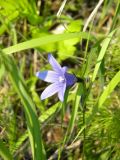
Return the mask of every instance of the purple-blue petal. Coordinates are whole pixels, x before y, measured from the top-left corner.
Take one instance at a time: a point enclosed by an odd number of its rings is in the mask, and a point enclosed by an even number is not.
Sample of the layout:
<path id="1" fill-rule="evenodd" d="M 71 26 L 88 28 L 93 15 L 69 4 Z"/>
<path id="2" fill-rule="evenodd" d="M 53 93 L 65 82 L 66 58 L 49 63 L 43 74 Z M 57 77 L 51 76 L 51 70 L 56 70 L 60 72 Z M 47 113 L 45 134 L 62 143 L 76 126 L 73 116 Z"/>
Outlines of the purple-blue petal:
<path id="1" fill-rule="evenodd" d="M 68 68 L 65 66 L 63 67 L 62 68 L 63 73 L 67 72 Z"/>
<path id="2" fill-rule="evenodd" d="M 64 96 L 66 88 L 66 83 L 64 83 L 60 88 L 59 92 L 58 93 L 59 100 L 63 102 L 64 100 Z"/>
<path id="3" fill-rule="evenodd" d="M 60 88 L 59 83 L 54 83 L 50 85 L 42 92 L 41 96 L 41 100 L 45 99 L 53 95 L 58 92 L 59 92 Z"/>
<path id="4" fill-rule="evenodd" d="M 66 81 L 66 85 L 67 87 L 70 86 L 74 85 L 76 83 L 77 79 L 75 76 L 75 75 L 69 73 L 65 73 L 65 76 L 64 74 Z"/>
<path id="5" fill-rule="evenodd" d="M 60 74 L 64 74 L 62 70 L 62 67 L 60 65 L 51 54 L 48 54 L 48 60 L 52 67 L 54 71 Z"/>
<path id="6" fill-rule="evenodd" d="M 57 82 L 59 77 L 58 73 L 57 73 L 53 71 L 41 71 L 43 72 L 38 72 L 37 71 L 36 76 L 42 80 L 46 81 L 47 82 L 54 83 L 52 82 Z"/>

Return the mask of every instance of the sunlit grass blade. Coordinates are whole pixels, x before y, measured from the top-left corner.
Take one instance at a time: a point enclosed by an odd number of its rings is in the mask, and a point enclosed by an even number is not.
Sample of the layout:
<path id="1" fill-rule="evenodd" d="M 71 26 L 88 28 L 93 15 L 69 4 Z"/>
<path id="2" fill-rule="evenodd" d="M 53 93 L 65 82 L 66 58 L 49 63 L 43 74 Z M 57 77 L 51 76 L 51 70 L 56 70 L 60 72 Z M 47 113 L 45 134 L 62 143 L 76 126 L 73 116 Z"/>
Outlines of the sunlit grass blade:
<path id="1" fill-rule="evenodd" d="M 13 160 L 12 156 L 9 151 L 8 149 L 0 139 L 0 156 L 5 160 Z"/>
<path id="2" fill-rule="evenodd" d="M 64 147 L 66 142 L 70 139 L 72 131 L 73 131 L 74 126 L 76 117 L 78 112 L 78 108 L 80 104 L 80 99 L 83 92 L 83 84 L 79 84 L 77 90 L 75 97 L 74 105 L 72 111 L 70 120 L 66 133 L 64 138 L 63 141 L 62 145 L 59 149 L 59 154 L 58 159 L 60 159 L 61 155 L 61 153 Z"/>
<path id="3" fill-rule="evenodd" d="M 21 100 L 24 109 L 27 122 L 27 125 L 30 142 L 32 151 L 33 159 L 34 160 L 44 160 L 45 158 L 41 135 L 40 127 L 38 119 L 36 114 L 35 107 L 35 106 L 30 96 L 29 95 L 27 88 L 23 79 L 21 75 L 21 74 L 17 68 L 17 67 L 12 57 L 5 55 L 1 50 L 1 58 L 5 67 L 8 72 L 9 77 Z"/>
<path id="4" fill-rule="evenodd" d="M 12 151 L 14 155 L 14 157 L 17 157 L 18 153 L 19 155 L 19 151 L 22 152 L 20 150 L 24 144 L 25 147 L 24 141 L 25 143 L 25 141 L 28 137 L 28 131 L 26 130 L 17 140 Z M 28 143 L 27 140 L 26 143 Z"/>
<path id="5" fill-rule="evenodd" d="M 81 96 L 83 93 L 83 84 L 80 83 L 78 86 L 78 88 L 76 94 L 74 103 L 72 111 L 71 116 L 70 122 L 68 128 L 68 133 L 72 133 L 74 127 L 75 121 L 75 119 L 77 115 L 78 111 L 78 107 L 80 106 L 80 102 Z"/>
<path id="6" fill-rule="evenodd" d="M 111 32 L 103 42 L 102 45 L 102 47 L 99 54 L 95 67 L 92 78 L 92 81 L 93 83 L 97 75 L 99 68 L 104 57 L 106 51 L 111 40 L 113 35 L 115 32 L 115 30 Z"/>
<path id="7" fill-rule="evenodd" d="M 9 54 L 20 51 L 27 49 L 33 48 L 48 44 L 48 43 L 52 43 L 64 40 L 75 38 L 80 38 L 87 39 L 88 37 L 88 33 L 84 32 L 80 32 L 76 33 L 68 33 L 53 35 L 43 36 L 43 37 L 30 40 L 29 40 L 25 42 L 20 43 L 10 47 L 3 49 L 4 53 Z M 89 37 L 90 40 L 93 40 L 93 36 L 91 34 Z"/>
<path id="8" fill-rule="evenodd" d="M 62 108 L 62 104 L 59 102 L 57 103 L 56 104 L 52 106 L 47 110 L 39 117 L 39 121 L 42 123 L 44 123 L 46 121 L 52 116 L 59 110 Z"/>
<path id="9" fill-rule="evenodd" d="M 116 74 L 109 83 L 103 92 L 98 101 L 98 107 L 101 107 L 107 98 L 114 89 L 118 84 L 120 81 L 120 71 L 116 73 Z"/>
<path id="10" fill-rule="evenodd" d="M 116 73 L 116 74 L 109 83 L 106 88 L 101 95 L 97 102 L 93 108 L 91 113 L 88 117 L 86 121 L 87 126 L 89 124 L 90 124 L 95 115 L 99 109 L 100 108 L 101 108 L 107 98 L 114 89 L 118 84 L 120 81 L 120 71 Z"/>

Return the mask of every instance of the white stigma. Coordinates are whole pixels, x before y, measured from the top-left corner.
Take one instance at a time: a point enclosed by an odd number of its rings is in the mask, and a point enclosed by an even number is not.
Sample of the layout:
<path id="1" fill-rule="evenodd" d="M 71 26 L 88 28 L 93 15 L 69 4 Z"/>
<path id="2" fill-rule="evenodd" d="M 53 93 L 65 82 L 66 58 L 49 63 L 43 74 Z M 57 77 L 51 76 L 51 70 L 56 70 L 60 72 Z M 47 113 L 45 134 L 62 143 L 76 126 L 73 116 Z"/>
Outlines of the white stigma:
<path id="1" fill-rule="evenodd" d="M 65 82 L 65 78 L 61 76 L 59 78 L 59 82 L 63 82 L 61 83 Z"/>

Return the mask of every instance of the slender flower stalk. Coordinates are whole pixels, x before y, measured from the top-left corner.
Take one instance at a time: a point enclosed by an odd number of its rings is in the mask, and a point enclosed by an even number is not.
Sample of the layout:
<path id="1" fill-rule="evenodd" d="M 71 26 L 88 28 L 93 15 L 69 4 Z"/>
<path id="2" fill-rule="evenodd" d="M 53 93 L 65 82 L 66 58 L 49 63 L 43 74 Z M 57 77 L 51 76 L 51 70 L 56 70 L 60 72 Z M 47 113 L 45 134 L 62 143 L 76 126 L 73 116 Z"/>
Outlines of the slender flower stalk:
<path id="1" fill-rule="evenodd" d="M 51 54 L 48 54 L 48 61 L 52 67 L 53 70 L 38 72 L 36 74 L 37 77 L 42 80 L 46 82 L 52 83 L 42 92 L 41 96 L 41 100 L 45 99 L 57 93 L 58 95 L 59 100 L 63 102 L 64 100 L 64 95 L 67 88 L 68 87 L 73 86 L 77 81 L 77 79 L 75 75 L 68 73 L 67 72 L 67 68 L 66 66 L 62 67 L 60 65 Z"/>

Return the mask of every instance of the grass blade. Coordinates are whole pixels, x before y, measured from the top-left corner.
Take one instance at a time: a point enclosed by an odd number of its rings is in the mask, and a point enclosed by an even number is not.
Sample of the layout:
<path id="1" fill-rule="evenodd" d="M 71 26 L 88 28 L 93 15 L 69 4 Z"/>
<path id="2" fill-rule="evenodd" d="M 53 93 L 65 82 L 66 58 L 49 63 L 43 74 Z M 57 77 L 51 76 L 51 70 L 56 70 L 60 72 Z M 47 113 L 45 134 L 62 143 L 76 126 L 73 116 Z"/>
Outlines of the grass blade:
<path id="1" fill-rule="evenodd" d="M 87 125 L 91 123 L 91 122 L 95 116 L 95 115 L 97 112 L 99 108 L 101 108 L 108 96 L 114 89 L 120 81 L 120 71 L 116 73 L 116 74 L 107 86 L 106 88 L 100 97 L 98 101 L 94 107 L 93 108 L 91 113 L 88 117 L 86 121 L 86 123 Z"/>
<path id="2" fill-rule="evenodd" d="M 3 52 L 7 54 L 9 54 L 20 51 L 27 49 L 34 48 L 40 46 L 45 45 L 49 43 L 52 43 L 64 40 L 75 38 L 79 37 L 85 39 L 87 39 L 88 37 L 88 33 L 84 32 L 79 32 L 77 33 L 67 33 L 54 35 L 50 35 L 39 38 L 34 39 L 26 41 L 27 42 L 23 42 L 7 48 L 3 49 Z M 92 35 L 88 38 L 91 39 L 93 39 Z"/>
<path id="3" fill-rule="evenodd" d="M 44 151 L 42 141 L 40 127 L 38 119 L 36 114 L 35 107 L 35 106 L 31 98 L 28 93 L 25 83 L 12 57 L 7 55 L 2 52 L 1 53 L 1 58 L 4 64 L 7 71 L 8 71 L 10 79 L 20 98 L 23 105 L 27 122 L 28 132 L 31 146 L 33 158 L 33 160 L 43 160 L 45 159 L 44 155 Z"/>
<path id="4" fill-rule="evenodd" d="M 115 32 L 115 30 L 111 32 L 104 41 L 103 44 L 103 45 L 99 54 L 96 64 L 93 74 L 92 81 L 93 83 L 96 77 L 100 66 L 106 51 L 110 42 L 112 37 Z"/>
<path id="5" fill-rule="evenodd" d="M 78 87 L 75 98 L 74 105 L 72 112 L 72 113 L 69 125 L 68 129 L 68 133 L 72 133 L 74 127 L 75 119 L 77 115 L 78 111 L 78 107 L 80 106 L 80 102 L 81 96 L 83 93 L 84 88 L 83 90 L 83 85 L 81 82 L 78 86 Z"/>
<path id="6" fill-rule="evenodd" d="M 60 110 L 62 107 L 61 103 L 59 102 L 57 103 L 51 107 L 40 116 L 39 119 L 40 122 L 43 123 L 46 121 L 58 111 L 56 110 Z"/>
<path id="7" fill-rule="evenodd" d="M 115 75 L 107 86 L 106 88 L 100 97 L 98 102 L 98 106 L 101 107 L 107 98 L 108 96 L 114 89 L 120 81 L 120 71 L 115 74 L 117 75 Z"/>

